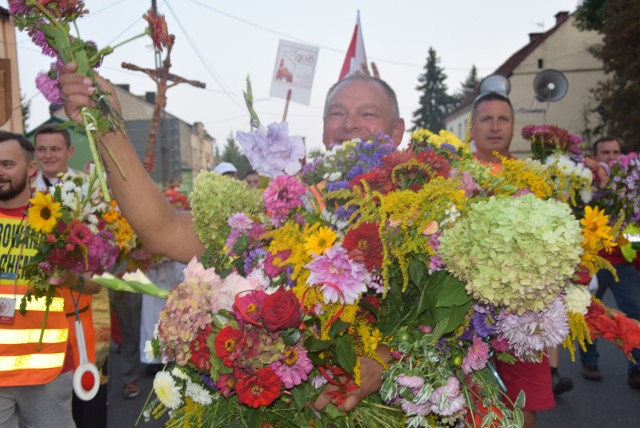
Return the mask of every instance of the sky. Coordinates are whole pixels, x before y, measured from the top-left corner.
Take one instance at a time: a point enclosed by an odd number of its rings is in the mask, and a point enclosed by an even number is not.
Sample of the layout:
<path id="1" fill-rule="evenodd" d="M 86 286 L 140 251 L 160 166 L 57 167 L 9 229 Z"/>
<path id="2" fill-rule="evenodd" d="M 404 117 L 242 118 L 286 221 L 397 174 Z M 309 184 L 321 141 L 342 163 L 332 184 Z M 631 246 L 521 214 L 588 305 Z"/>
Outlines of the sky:
<path id="1" fill-rule="evenodd" d="M 158 11 L 166 17 L 169 30 L 176 38 L 172 56 L 172 73 L 206 83 L 206 90 L 182 84 L 168 90 L 167 112 L 189 123 L 202 122 L 221 150 L 231 133 L 249 130 L 249 118 L 242 96 L 247 75 L 251 78 L 255 100 L 254 107 L 264 124 L 282 121 L 286 100 L 269 96 L 279 42 L 283 40 L 318 47 L 319 51 L 309 105 L 293 102 L 289 105 L 287 118 L 291 135 L 304 135 L 309 150 L 322 147 L 322 108 L 327 89 L 337 80 L 353 31 L 359 10 L 366 53 L 369 61 L 375 62 L 382 77 L 397 91 L 401 114 L 410 129 L 413 111 L 418 108 L 419 93 L 415 90 L 430 47 L 435 49 L 446 75 L 449 92 L 453 94 L 475 64 L 481 77 L 489 75 L 513 53 L 528 43 L 528 33 L 546 31 L 555 24 L 554 15 L 560 11 L 574 12 L 579 0 L 386 0 L 242 0 L 226 1 L 204 0 L 157 0 Z M 141 17 L 151 6 L 151 0 L 84 0 L 90 13 L 77 21 L 81 38 L 95 41 L 99 47 L 113 46 L 143 32 L 146 23 Z M 121 69 L 121 62 L 130 62 L 142 67 L 154 68 L 155 58 L 150 39 L 146 36 L 119 47 L 105 59 L 98 72 L 114 83 L 130 85 L 131 92 L 141 95 L 155 89 L 155 83 L 144 74 Z M 49 117 L 47 102 L 34 86 L 35 75 L 50 68 L 51 59 L 43 55 L 25 33 L 17 32 L 20 83 L 23 96 L 30 101 L 31 109 L 27 130 L 31 130 Z M 0 5 L 7 8 L 7 0 L 0 0 Z"/>

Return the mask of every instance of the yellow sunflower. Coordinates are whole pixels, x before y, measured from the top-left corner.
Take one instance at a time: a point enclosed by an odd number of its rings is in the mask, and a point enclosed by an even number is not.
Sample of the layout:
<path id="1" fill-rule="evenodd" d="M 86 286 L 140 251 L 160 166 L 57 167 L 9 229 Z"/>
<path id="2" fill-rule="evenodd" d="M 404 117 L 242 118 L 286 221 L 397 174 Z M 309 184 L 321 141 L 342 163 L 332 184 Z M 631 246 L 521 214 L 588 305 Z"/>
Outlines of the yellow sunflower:
<path id="1" fill-rule="evenodd" d="M 310 235 L 306 240 L 305 245 L 305 249 L 309 255 L 312 253 L 314 253 L 318 255 L 322 255 L 326 249 L 331 248 L 337 237 L 336 233 L 329 227 L 321 227 Z"/>
<path id="2" fill-rule="evenodd" d="M 31 228 L 37 232 L 45 234 L 51 233 L 57 224 L 57 219 L 62 216 L 61 208 L 61 204 L 53 201 L 51 195 L 38 192 L 33 199 L 30 199 L 31 206 L 28 210 L 28 223 Z"/>
<path id="3" fill-rule="evenodd" d="M 582 232 L 584 237 L 582 245 L 584 249 L 597 249 L 604 248 L 609 249 L 616 244 L 612 242 L 612 238 L 610 234 L 611 228 L 608 224 L 609 217 L 605 214 L 604 210 L 599 210 L 598 207 L 585 206 L 585 217 L 579 221 L 583 228 Z"/>

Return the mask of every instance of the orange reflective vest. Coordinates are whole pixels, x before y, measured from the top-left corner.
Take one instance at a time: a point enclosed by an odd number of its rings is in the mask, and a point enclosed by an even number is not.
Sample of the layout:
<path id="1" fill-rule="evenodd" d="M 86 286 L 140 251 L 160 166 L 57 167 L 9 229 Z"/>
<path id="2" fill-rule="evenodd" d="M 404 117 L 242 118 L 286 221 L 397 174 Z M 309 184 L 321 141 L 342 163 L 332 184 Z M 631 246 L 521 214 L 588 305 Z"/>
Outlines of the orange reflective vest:
<path id="1" fill-rule="evenodd" d="M 33 299 L 27 305 L 27 311 L 23 316 L 19 311 L 20 301 L 29 287 L 21 275 L 21 270 L 35 253 L 37 249 L 22 245 L 15 240 L 26 226 L 26 219 L 0 211 L 0 297 L 15 300 L 15 311 L 12 324 L 0 324 L 0 387 L 36 385 L 48 383 L 60 374 L 64 363 L 68 337 L 68 327 L 64 312 L 64 301 L 62 297 L 54 297 L 50 306 L 42 341 L 41 350 L 37 349 L 44 321 L 45 309 L 45 299 Z"/>
<path id="2" fill-rule="evenodd" d="M 76 337 L 75 320 L 75 307 L 73 302 L 73 298 L 78 299 L 78 314 L 79 318 L 82 323 L 87 353 L 88 360 L 95 364 L 96 360 L 96 342 L 91 309 L 92 301 L 92 295 L 80 294 L 76 291 L 72 291 L 67 288 L 60 288 L 60 295 L 64 298 L 65 304 L 65 313 L 69 329 L 69 343 L 73 351 L 74 370 L 80 365 L 80 356 Z"/>

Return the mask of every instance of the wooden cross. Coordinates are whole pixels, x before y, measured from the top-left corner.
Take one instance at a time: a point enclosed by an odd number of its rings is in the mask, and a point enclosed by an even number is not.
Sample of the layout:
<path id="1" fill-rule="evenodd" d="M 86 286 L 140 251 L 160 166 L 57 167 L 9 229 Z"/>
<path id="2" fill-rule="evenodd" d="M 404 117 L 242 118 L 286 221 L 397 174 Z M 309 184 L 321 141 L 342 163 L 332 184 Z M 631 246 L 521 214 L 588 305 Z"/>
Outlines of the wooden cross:
<path id="1" fill-rule="evenodd" d="M 126 69 L 130 70 L 143 72 L 156 82 L 157 90 L 150 130 L 148 136 L 145 157 L 143 163 L 146 170 L 150 173 L 153 171 L 155 164 L 155 145 L 157 137 L 157 130 L 159 126 L 161 116 L 166 106 L 167 101 L 166 92 L 170 88 L 182 83 L 186 83 L 199 88 L 205 88 L 205 83 L 198 81 L 187 79 L 169 72 L 171 65 L 170 57 L 173 44 L 172 42 L 167 48 L 167 53 L 160 69 L 156 69 L 142 68 L 130 63 L 122 63 L 121 66 Z M 170 35 L 173 43 L 174 36 Z"/>

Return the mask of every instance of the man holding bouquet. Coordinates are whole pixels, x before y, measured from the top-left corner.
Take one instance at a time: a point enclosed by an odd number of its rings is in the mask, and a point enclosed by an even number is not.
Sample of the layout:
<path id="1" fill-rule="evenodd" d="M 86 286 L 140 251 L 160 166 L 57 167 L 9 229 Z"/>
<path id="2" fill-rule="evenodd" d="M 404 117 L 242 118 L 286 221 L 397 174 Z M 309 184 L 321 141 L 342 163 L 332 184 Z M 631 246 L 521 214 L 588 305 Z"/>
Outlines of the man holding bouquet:
<path id="1" fill-rule="evenodd" d="M 166 200 L 161 190 L 149 177 L 126 134 L 117 131 L 102 135 L 103 142 L 112 150 L 126 176 L 122 176 L 109 156 L 105 156 L 109 183 L 120 208 L 147 250 L 151 253 L 186 263 L 194 257 L 201 257 L 205 249 L 194 232 L 191 212 L 177 212 Z M 372 138 L 376 132 L 381 131 L 388 135 L 396 144 L 400 144 L 405 129 L 404 120 L 399 117 L 397 99 L 393 90 L 382 80 L 358 73 L 337 83 L 329 91 L 325 102 L 323 142 L 327 148 L 355 138 L 367 140 Z M 90 79 L 75 72 L 76 64 L 67 64 L 63 67 L 60 82 L 62 94 L 65 100 L 65 111 L 71 120 L 82 121 L 81 110 L 83 106 L 93 106 L 92 94 L 97 90 Z M 379 390 L 382 382 L 382 366 L 369 358 L 362 358 L 362 382 L 359 388 L 347 393 L 346 399 L 338 408 L 343 411 L 350 411 L 366 396 Z M 329 402 L 337 400 L 328 392 L 337 387 L 328 386 L 315 404 L 315 409 L 322 410 Z M 380 346 L 378 351 L 385 362 L 392 359 L 387 348 Z M 102 90 L 109 90 L 110 84 L 98 78 Z M 111 98 L 112 105 L 118 112 L 120 108 L 117 98 Z"/>
<path id="2" fill-rule="evenodd" d="M 640 271 L 625 258 L 619 246 L 615 246 L 611 253 L 600 254 L 614 266 L 619 277 L 618 282 L 606 268 L 597 273 L 598 284 L 596 298 L 601 299 L 609 287 L 612 291 L 617 305 L 627 316 L 636 320 L 640 320 Z M 592 147 L 594 159 L 601 164 L 603 169 L 609 168 L 609 163 L 617 160 L 621 155 L 621 145 L 614 137 L 602 137 L 595 142 Z M 599 381 L 603 379 L 598 367 L 599 355 L 595 342 L 591 345 L 587 345 L 587 352 L 581 351 L 582 374 L 585 379 L 592 381 Z M 628 379 L 629 388 L 640 389 L 640 349 L 633 349 L 632 354 L 636 363 L 629 362 Z M 602 192 L 608 191 L 605 186 Z"/>
<path id="3" fill-rule="evenodd" d="M 0 271 L 0 426 L 11 428 L 21 426 L 69 428 L 75 426 L 71 412 L 72 386 L 72 368 L 66 356 L 68 352 L 68 327 L 64 312 L 64 300 L 60 297 L 54 297 L 47 316 L 43 342 L 40 347 L 38 343 L 45 314 L 44 298 L 31 300 L 27 305 L 25 315 L 19 313 L 20 300 L 30 286 L 22 277 L 22 267 L 35 252 L 35 248 L 26 248 L 20 242 L 20 236 L 27 226 L 26 215 L 30 197 L 29 179 L 37 173 L 33 145 L 21 135 L 0 131 L 0 224 L 4 230 L 14 230 L 4 235 L 10 239 L 2 239 Z"/>

